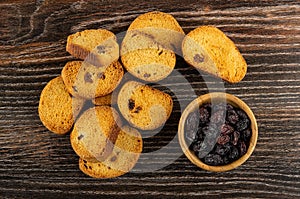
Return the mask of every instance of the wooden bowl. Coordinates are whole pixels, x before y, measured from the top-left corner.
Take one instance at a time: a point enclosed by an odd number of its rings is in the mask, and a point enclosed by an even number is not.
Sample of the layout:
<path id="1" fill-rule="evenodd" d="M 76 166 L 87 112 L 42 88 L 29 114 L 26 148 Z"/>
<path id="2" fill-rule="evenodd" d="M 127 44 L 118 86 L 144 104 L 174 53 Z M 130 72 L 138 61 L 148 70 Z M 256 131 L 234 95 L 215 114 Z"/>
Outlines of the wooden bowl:
<path id="1" fill-rule="evenodd" d="M 257 142 L 258 134 L 258 129 L 256 120 L 254 115 L 250 108 L 240 99 L 230 94 L 218 92 L 214 92 L 216 93 L 211 93 L 200 96 L 189 104 L 183 112 L 179 122 L 178 135 L 180 145 L 184 153 L 191 162 L 201 168 L 210 171 L 217 172 L 221 172 L 231 170 L 239 166 L 245 162 L 250 156 L 254 150 Z M 237 160 L 229 164 L 220 166 L 211 166 L 204 163 L 195 155 L 193 151 L 189 150 L 186 140 L 185 131 L 185 122 L 189 114 L 194 111 L 200 107 L 204 104 L 209 102 L 213 103 L 220 102 L 226 102 L 245 111 L 249 118 L 251 122 L 252 136 L 251 135 L 249 146 L 247 152 Z"/>

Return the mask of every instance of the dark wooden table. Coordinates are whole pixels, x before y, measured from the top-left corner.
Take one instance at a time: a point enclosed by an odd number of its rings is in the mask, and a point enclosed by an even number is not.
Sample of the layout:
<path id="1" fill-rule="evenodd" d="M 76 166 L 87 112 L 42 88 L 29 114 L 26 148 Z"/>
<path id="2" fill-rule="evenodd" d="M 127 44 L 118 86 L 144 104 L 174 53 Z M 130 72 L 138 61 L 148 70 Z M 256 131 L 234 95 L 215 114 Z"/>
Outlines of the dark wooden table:
<path id="1" fill-rule="evenodd" d="M 154 1 L 150 3 L 143 1 L 117 1 L 57 0 L 24 0 L 1 0 L 0 5 L 0 198 L 85 198 L 96 197 L 100 198 L 137 197 L 176 198 L 191 197 L 214 198 L 300 198 L 300 193 L 300 42 L 300 4 L 299 0 L 204 1 Z M 232 171 L 221 173 L 213 173 L 202 170 L 191 164 L 185 156 L 181 155 L 165 167 L 156 171 L 143 173 L 132 172 L 118 178 L 105 180 L 89 178 L 78 169 L 78 158 L 70 146 L 69 135 L 59 136 L 48 131 L 40 122 L 37 111 L 40 93 L 49 80 L 59 75 L 64 64 L 74 58 L 65 51 L 66 39 L 69 34 L 90 28 L 105 28 L 116 33 L 125 31 L 131 22 L 140 14 L 154 10 L 163 11 L 172 14 L 182 26 L 186 33 L 200 25 L 215 25 L 224 31 L 236 44 L 248 63 L 248 72 L 242 82 L 235 84 L 224 83 L 226 92 L 236 95 L 246 102 L 252 109 L 257 118 L 259 129 L 259 139 L 253 155 L 243 165 Z M 176 104 L 174 114 L 163 130 L 156 136 L 145 139 L 144 152 L 155 151 L 167 144 L 176 136 L 181 109 Z M 181 99 L 187 103 L 191 101 L 198 95 L 207 93 L 212 82 L 204 82 L 200 73 L 180 61 L 175 68 L 191 83 L 196 95 L 190 95 L 182 89 Z M 172 156 L 172 154 L 158 154 L 155 160 L 158 164 Z M 138 164 L 146 167 L 147 160 L 142 156 Z M 173 147 L 179 147 L 178 142 Z"/>

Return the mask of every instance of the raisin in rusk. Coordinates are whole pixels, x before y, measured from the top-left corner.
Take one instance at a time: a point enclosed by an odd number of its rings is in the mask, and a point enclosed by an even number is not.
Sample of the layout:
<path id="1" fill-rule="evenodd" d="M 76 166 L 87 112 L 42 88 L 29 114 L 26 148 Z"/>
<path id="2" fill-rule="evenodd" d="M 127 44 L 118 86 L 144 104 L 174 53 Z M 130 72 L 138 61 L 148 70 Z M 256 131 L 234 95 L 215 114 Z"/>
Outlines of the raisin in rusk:
<path id="1" fill-rule="evenodd" d="M 104 161 L 111 153 L 113 149 L 119 133 L 122 124 L 117 111 L 113 108 L 108 106 L 96 106 L 85 111 L 79 118 L 76 122 L 70 136 L 71 143 L 72 147 L 76 153 L 79 157 L 90 162 Z"/>
<path id="2" fill-rule="evenodd" d="M 182 48 L 183 56 L 186 62 L 198 69 L 205 72 L 220 78 L 231 83 L 236 83 L 242 80 L 246 73 L 247 69 L 247 64 L 245 60 L 235 45 L 221 30 L 216 27 L 210 26 L 201 26 L 188 33 L 184 39 L 182 44 Z"/>
<path id="3" fill-rule="evenodd" d="M 71 61 L 67 62 L 62 71 L 62 77 L 67 88 L 70 93 L 74 96 L 76 96 L 89 99 L 93 99 L 98 97 L 102 97 L 110 94 L 120 83 L 124 73 L 122 65 L 117 61 L 113 63 L 106 67 L 99 67 L 92 65 L 87 62 L 79 61 Z"/>
<path id="4" fill-rule="evenodd" d="M 118 95 L 117 102 L 120 111 L 124 118 L 133 126 L 142 130 L 152 130 L 162 126 L 167 120 L 170 116 L 172 111 L 173 106 L 173 102 L 171 96 L 159 90 L 153 88 L 147 85 L 145 85 L 139 82 L 131 81 L 127 81 L 122 87 Z"/>
<path id="5" fill-rule="evenodd" d="M 79 167 L 82 172 L 92 177 L 97 178 L 110 178 L 117 177 L 126 173 L 130 171 L 134 167 L 137 162 L 142 151 L 143 145 L 141 134 L 137 130 L 129 126 L 125 126 L 121 128 L 116 141 L 113 150 L 106 160 L 97 162 L 90 162 L 80 158 L 79 163 Z"/>
<path id="6" fill-rule="evenodd" d="M 107 66 L 114 62 L 118 60 L 119 56 L 119 46 L 117 42 L 116 36 L 111 32 L 107 30 L 103 29 L 91 29 L 78 32 L 68 36 L 67 41 L 66 49 L 69 53 L 75 57 L 90 63 L 90 64 L 95 65 L 99 67 Z"/>
<path id="7" fill-rule="evenodd" d="M 121 60 L 127 71 L 136 77 L 145 81 L 155 82 L 163 79 L 169 75 L 175 67 L 176 59 L 175 53 L 180 53 L 182 41 L 185 35 L 182 29 L 174 17 L 169 14 L 161 12 L 150 12 L 138 16 L 130 25 L 121 45 Z"/>

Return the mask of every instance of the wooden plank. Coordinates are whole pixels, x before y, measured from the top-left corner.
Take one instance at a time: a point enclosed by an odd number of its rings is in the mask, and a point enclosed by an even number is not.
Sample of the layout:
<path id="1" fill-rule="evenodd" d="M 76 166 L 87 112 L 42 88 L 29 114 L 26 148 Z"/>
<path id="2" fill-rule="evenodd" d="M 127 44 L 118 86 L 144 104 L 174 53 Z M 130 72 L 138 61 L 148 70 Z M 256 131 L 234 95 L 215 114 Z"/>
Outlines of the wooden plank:
<path id="1" fill-rule="evenodd" d="M 9 0 L 0 2 L 0 198 L 22 198 L 41 197 L 62 198 L 103 197 L 116 198 L 148 196 L 149 197 L 180 198 L 184 197 L 223 198 L 300 198 L 300 193 L 300 85 L 300 16 L 300 2 L 292 0 L 264 1 L 255 0 L 251 1 L 155 1 L 150 3 L 145 1 L 92 1 L 78 0 L 58 1 Z M 105 28 L 119 34 L 126 30 L 132 20 L 138 15 L 153 10 L 159 10 L 173 14 L 187 33 L 200 25 L 214 25 L 220 28 L 235 42 L 248 63 L 248 71 L 243 81 L 237 84 L 224 83 L 200 73 L 179 59 L 176 68 L 164 85 L 176 89 L 174 112 L 162 132 L 153 137 L 145 138 L 144 152 L 156 151 L 167 145 L 175 138 L 180 114 L 179 100 L 184 106 L 197 96 L 208 92 L 222 90 L 223 85 L 226 92 L 237 95 L 251 107 L 257 118 L 259 129 L 259 137 L 256 149 L 248 161 L 233 171 L 222 173 L 211 173 L 198 169 L 182 154 L 158 152 L 156 157 L 149 160 L 146 154 L 142 155 L 137 166 L 149 166 L 170 161 L 169 165 L 157 171 L 145 173 L 132 172 L 116 179 L 98 180 L 84 175 L 78 168 L 78 158 L 70 146 L 69 135 L 59 136 L 48 131 L 39 120 L 37 109 L 40 93 L 48 81 L 59 75 L 66 62 L 75 59 L 65 51 L 66 39 L 69 34 L 86 29 L 95 28 Z M 178 141 L 174 140 L 169 151 L 178 151 L 179 147 Z M 193 89 L 192 93 L 185 89 L 188 83 Z M 188 82 L 178 81 L 183 76 Z M 157 88 L 164 89 L 157 84 Z"/>

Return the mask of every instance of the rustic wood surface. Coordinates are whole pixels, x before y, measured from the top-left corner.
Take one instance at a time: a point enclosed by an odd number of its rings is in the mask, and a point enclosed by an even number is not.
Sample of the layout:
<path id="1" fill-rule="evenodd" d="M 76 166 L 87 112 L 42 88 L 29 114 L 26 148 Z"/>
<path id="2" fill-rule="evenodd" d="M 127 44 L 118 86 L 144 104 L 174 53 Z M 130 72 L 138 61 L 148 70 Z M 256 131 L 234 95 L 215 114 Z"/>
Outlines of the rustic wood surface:
<path id="1" fill-rule="evenodd" d="M 88 198 L 105 196 L 109 198 L 137 197 L 176 198 L 192 197 L 213 198 L 300 198 L 300 46 L 300 0 L 283 0 L 273 1 L 269 0 L 191 1 L 138 1 L 112 0 L 106 1 L 64 0 L 1 0 L 0 5 L 0 198 Z M 81 173 L 78 167 L 78 158 L 71 148 L 68 135 L 60 136 L 51 133 L 41 124 L 37 112 L 39 96 L 43 88 L 49 80 L 57 76 L 66 62 L 73 59 L 65 50 L 67 36 L 74 32 L 92 28 L 105 28 L 116 33 L 125 31 L 131 22 L 140 14 L 155 10 L 163 11 L 174 15 L 186 33 L 200 25 L 215 25 L 224 31 L 236 44 L 248 63 L 248 72 L 243 81 L 237 84 L 224 83 L 227 92 L 238 96 L 251 107 L 258 121 L 259 135 L 257 146 L 251 158 L 237 169 L 222 173 L 213 173 L 202 170 L 191 164 L 183 154 L 169 165 L 155 172 L 139 173 L 129 173 L 118 178 L 105 180 L 93 179 Z M 154 151 L 169 143 L 176 136 L 181 109 L 176 104 L 174 113 L 165 128 L 156 136 L 145 139 L 144 153 Z M 208 87 L 199 73 L 179 60 L 176 69 L 188 79 L 195 91 L 195 95 L 190 95 L 183 89 L 179 95 L 181 100 L 187 103 L 191 101 L 198 95 L 208 93 Z M 169 158 L 172 154 L 158 154 L 154 161 L 159 162 Z M 214 91 L 219 89 L 212 79 L 208 84 Z M 146 160 L 142 156 L 138 164 L 143 165 Z M 171 78 L 177 79 L 176 73 Z M 172 147 L 179 147 L 178 143 Z"/>

